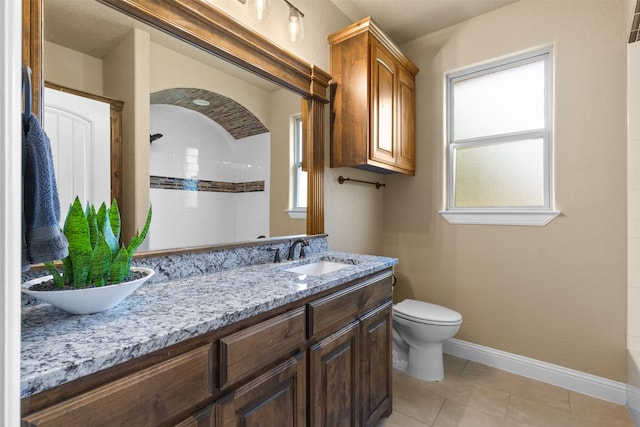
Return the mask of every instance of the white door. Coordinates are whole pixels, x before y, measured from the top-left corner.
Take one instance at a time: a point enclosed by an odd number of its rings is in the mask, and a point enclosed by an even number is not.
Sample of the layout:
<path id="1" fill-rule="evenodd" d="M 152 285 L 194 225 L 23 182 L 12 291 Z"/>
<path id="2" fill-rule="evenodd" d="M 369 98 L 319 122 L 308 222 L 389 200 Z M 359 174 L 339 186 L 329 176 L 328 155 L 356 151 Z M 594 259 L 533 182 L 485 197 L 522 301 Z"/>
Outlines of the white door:
<path id="1" fill-rule="evenodd" d="M 106 103 L 51 89 L 45 88 L 44 99 L 45 103 L 44 120 L 44 128 L 50 140 L 60 202 L 61 220 L 63 222 L 70 205 L 77 195 L 84 206 L 89 201 L 97 207 L 103 202 L 110 204 L 110 106 Z"/>

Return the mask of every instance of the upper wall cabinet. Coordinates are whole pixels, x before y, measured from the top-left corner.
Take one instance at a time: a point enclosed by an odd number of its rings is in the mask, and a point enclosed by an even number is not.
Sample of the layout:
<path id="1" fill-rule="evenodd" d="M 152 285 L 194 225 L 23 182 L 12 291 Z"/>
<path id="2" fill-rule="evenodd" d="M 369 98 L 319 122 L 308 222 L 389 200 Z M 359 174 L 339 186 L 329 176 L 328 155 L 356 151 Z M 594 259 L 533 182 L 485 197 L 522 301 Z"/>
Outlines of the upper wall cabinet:
<path id="1" fill-rule="evenodd" d="M 330 36 L 332 85 L 331 104 L 331 167 L 356 167 L 380 173 L 400 173 L 415 175 L 415 76 L 419 70 L 376 25 L 370 18 L 366 18 Z"/>

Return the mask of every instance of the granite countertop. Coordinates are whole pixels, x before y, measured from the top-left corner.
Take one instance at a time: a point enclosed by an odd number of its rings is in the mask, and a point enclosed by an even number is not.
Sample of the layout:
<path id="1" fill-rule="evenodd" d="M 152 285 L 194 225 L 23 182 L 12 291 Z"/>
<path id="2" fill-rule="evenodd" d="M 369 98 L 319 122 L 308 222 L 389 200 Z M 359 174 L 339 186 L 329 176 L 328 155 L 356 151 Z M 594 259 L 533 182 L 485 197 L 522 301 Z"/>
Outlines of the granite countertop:
<path id="1" fill-rule="evenodd" d="M 302 260 L 248 266 L 190 278 L 145 284 L 117 306 L 104 312 L 91 315 L 72 315 L 46 304 L 24 307 L 22 313 L 21 368 L 21 398 L 27 397 L 70 381 L 211 331 L 390 267 L 397 263 L 397 259 L 384 257 L 327 251 L 312 255 Z M 347 263 L 348 267 L 316 277 L 299 275 L 283 269 L 320 260 L 324 260 Z"/>

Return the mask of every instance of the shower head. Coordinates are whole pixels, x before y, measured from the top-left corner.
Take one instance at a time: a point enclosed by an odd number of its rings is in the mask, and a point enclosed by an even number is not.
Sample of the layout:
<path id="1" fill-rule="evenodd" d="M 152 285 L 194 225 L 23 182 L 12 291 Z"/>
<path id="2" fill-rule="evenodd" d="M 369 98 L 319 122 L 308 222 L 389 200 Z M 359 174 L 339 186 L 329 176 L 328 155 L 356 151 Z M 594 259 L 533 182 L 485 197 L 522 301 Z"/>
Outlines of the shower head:
<path id="1" fill-rule="evenodd" d="M 150 144 L 154 142 L 156 140 L 162 137 L 164 135 L 160 133 L 155 133 L 157 134 L 150 135 Z"/>

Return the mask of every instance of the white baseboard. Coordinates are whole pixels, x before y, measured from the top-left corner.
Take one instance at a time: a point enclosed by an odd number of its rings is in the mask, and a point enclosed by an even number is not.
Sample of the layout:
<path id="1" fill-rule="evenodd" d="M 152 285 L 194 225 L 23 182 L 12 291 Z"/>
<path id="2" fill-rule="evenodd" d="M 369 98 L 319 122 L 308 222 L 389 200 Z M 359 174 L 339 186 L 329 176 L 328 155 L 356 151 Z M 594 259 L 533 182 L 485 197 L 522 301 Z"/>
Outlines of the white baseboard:
<path id="1" fill-rule="evenodd" d="M 615 381 L 541 361 L 453 338 L 444 343 L 443 351 L 448 354 L 540 381 L 621 405 L 627 405 L 627 384 Z M 640 411 L 640 392 L 639 394 L 636 408 Z"/>
<path id="2" fill-rule="evenodd" d="M 634 426 L 640 426 L 640 388 L 635 387 L 627 383 L 627 403 L 634 422 Z"/>
<path id="3" fill-rule="evenodd" d="M 635 426 L 636 427 L 640 426 L 640 412 L 631 408 L 628 408 Z"/>

